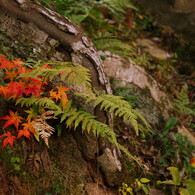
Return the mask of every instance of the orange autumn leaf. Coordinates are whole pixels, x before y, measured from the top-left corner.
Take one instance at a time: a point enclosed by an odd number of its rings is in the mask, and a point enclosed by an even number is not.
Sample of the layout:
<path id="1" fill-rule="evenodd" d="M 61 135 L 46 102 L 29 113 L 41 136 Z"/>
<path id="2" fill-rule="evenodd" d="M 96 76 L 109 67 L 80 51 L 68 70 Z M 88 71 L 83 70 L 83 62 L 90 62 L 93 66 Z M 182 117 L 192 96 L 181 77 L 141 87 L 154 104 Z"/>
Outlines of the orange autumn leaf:
<path id="1" fill-rule="evenodd" d="M 20 67 L 21 67 L 21 66 L 24 62 L 20 59 L 16 59 L 18 60 L 12 60 L 12 62 L 13 62 L 15 66 Z"/>
<path id="2" fill-rule="evenodd" d="M 8 87 L 0 86 L 0 95 L 1 93 L 4 97 L 8 98 L 11 97 L 9 90 L 6 88 Z"/>
<path id="3" fill-rule="evenodd" d="M 9 131 L 8 132 L 0 136 L 1 137 L 5 137 L 6 136 L 8 137 L 3 140 L 2 148 L 3 150 L 5 146 L 9 144 L 12 148 L 13 147 L 14 141 L 15 138 L 16 140 L 16 137 L 12 135 L 11 134 Z"/>
<path id="4" fill-rule="evenodd" d="M 68 101 L 68 97 L 66 93 L 64 92 L 69 90 L 72 88 L 68 88 L 60 86 L 61 87 L 56 87 L 57 91 L 56 93 L 53 88 L 50 92 L 50 97 L 54 98 L 54 100 L 55 98 L 57 102 L 59 99 L 62 103 L 62 105 L 63 109 L 64 109 L 69 100 Z"/>
<path id="5" fill-rule="evenodd" d="M 11 62 L 6 60 L 7 59 L 2 59 L 4 60 L 0 60 L 0 69 L 6 68 L 8 71 L 15 67 L 14 63 Z"/>
<path id="6" fill-rule="evenodd" d="M 53 68 L 47 64 L 46 64 L 42 66 L 42 68 L 49 69 Z"/>
<path id="7" fill-rule="evenodd" d="M 33 134 L 36 133 L 36 132 L 33 126 L 36 122 L 34 121 L 27 121 L 29 122 L 25 123 L 22 124 L 24 132 L 25 131 L 29 131 L 33 133 Z"/>
<path id="8" fill-rule="evenodd" d="M 19 133 L 18 134 L 17 139 L 21 137 L 22 136 L 24 136 L 28 138 L 29 140 L 31 135 L 30 132 L 27 130 L 23 130 L 25 129 L 21 130 L 18 130 Z"/>
<path id="9" fill-rule="evenodd" d="M 72 88 L 63 87 L 61 86 L 59 87 L 55 87 L 58 89 L 58 93 L 63 94 L 65 92 L 63 91 L 68 91 Z"/>
<path id="10" fill-rule="evenodd" d="M 14 97 L 14 99 L 17 99 L 22 96 L 22 95 L 25 91 L 24 85 L 26 84 L 23 82 L 11 82 L 9 83 L 8 83 L 6 88 L 7 88 L 9 96 L 8 98 L 10 97 Z"/>
<path id="11" fill-rule="evenodd" d="M 51 98 L 56 100 L 57 101 L 61 99 L 61 95 L 52 89 L 50 92 L 50 96 Z"/>
<path id="12" fill-rule="evenodd" d="M 31 135 L 30 132 L 34 134 L 36 133 L 36 132 L 33 126 L 36 122 L 34 121 L 29 121 L 26 123 L 20 124 L 24 127 L 23 128 L 22 130 L 18 130 L 19 134 L 18 132 L 18 136 L 17 139 L 21 137 L 22 136 L 24 136 L 28 138 L 29 140 Z"/>
<path id="13" fill-rule="evenodd" d="M 191 165 L 194 169 L 195 167 L 195 157 L 193 157 L 190 162 L 190 167 Z"/>
<path id="14" fill-rule="evenodd" d="M 23 74 L 29 72 L 33 71 L 30 69 L 25 69 L 27 68 L 23 66 L 19 66 L 17 72 L 19 74 Z"/>
<path id="15" fill-rule="evenodd" d="M 13 124 L 18 131 L 19 122 L 20 124 L 21 122 L 22 119 L 24 119 L 20 116 L 19 115 L 17 111 L 15 113 L 10 110 L 9 109 L 9 113 L 10 115 L 5 116 L 0 118 L 0 119 L 7 120 L 4 125 L 3 128 L 4 129 L 9 126 Z"/>
<path id="16" fill-rule="evenodd" d="M 11 71 L 13 72 L 5 72 L 6 76 L 5 75 L 4 79 L 10 79 L 10 81 L 12 81 L 16 78 L 18 74 L 17 75 L 16 71 Z"/>
<path id="17" fill-rule="evenodd" d="M 58 95 L 59 93 L 61 97 L 61 99 L 62 104 L 63 110 L 68 102 L 68 98 L 66 93 L 65 92 L 65 91 L 69 91 L 71 89 L 69 88 L 68 88 L 60 86 L 61 87 L 56 87 L 58 91 Z"/>

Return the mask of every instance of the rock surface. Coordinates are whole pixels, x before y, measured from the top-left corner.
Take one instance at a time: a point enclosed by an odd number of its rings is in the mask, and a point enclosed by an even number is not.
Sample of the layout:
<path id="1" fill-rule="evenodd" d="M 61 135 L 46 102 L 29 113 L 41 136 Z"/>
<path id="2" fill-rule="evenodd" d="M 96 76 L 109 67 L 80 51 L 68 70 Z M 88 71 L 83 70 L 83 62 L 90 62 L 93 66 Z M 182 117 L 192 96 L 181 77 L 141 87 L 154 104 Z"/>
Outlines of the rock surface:
<path id="1" fill-rule="evenodd" d="M 169 114 L 172 108 L 171 104 L 166 94 L 160 90 L 160 86 L 143 68 L 135 64 L 132 60 L 116 55 L 114 55 L 109 52 L 99 52 L 107 58 L 103 62 L 106 74 L 111 78 L 114 78 L 114 80 L 118 80 L 116 87 L 127 87 L 133 89 L 127 94 L 130 95 L 137 96 L 136 103 L 140 111 L 150 124 L 160 125 L 161 120 L 165 120 L 169 118 Z"/>
<path id="2" fill-rule="evenodd" d="M 187 129 L 183 126 L 179 127 L 181 126 L 178 126 L 178 132 L 184 136 L 186 136 L 194 145 L 195 143 L 195 136 Z"/>
<path id="3" fill-rule="evenodd" d="M 158 59 L 159 60 L 166 60 L 172 57 L 172 55 L 158 46 L 153 40 L 147 39 L 137 39 L 136 41 L 139 47 L 140 46 L 143 50 L 144 51 L 148 53 L 153 57 Z"/>
<path id="4" fill-rule="evenodd" d="M 115 157 L 114 156 L 109 148 L 106 148 L 104 151 L 103 155 L 99 156 L 97 159 L 98 163 L 99 163 L 102 170 L 104 174 L 105 179 L 108 185 L 110 186 L 114 186 L 116 184 L 118 185 L 119 183 L 118 178 L 120 181 L 120 177 L 118 177 L 121 171 L 122 167 L 122 166 L 119 160 Z"/>

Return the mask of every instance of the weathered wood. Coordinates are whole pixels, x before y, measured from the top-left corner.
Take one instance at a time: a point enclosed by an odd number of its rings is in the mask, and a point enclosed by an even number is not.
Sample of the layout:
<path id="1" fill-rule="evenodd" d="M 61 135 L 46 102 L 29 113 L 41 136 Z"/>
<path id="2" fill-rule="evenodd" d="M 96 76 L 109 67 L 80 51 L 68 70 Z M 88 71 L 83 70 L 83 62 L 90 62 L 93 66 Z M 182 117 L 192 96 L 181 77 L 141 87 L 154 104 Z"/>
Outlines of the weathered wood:
<path id="1" fill-rule="evenodd" d="M 109 82 L 102 68 L 102 64 L 97 52 L 90 41 L 77 26 L 70 22 L 67 18 L 63 17 L 56 13 L 42 6 L 34 1 L 28 0 L 0 0 L 0 8 L 1 12 L 5 12 L 26 23 L 31 23 L 38 27 L 42 31 L 46 33 L 51 37 L 59 41 L 60 43 L 67 52 L 70 53 L 72 62 L 78 63 L 86 67 L 91 71 L 92 79 L 92 85 L 98 89 L 101 90 L 105 88 L 108 93 L 111 93 L 111 90 Z"/>

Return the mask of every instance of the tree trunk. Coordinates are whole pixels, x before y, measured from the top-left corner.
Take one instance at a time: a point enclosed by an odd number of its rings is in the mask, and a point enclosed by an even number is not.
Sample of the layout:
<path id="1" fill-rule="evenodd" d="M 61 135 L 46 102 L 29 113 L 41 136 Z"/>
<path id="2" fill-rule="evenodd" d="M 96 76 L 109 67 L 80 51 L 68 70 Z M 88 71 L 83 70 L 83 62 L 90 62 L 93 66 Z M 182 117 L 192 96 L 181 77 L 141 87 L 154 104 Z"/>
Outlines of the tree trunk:
<path id="1" fill-rule="evenodd" d="M 83 33 L 80 28 L 67 19 L 31 0 L 0 0 L 0 53 L 4 54 L 10 57 L 26 59 L 34 59 L 64 61 L 71 61 L 82 65 L 89 69 L 91 74 L 92 84 L 98 91 L 105 90 L 110 94 L 112 93 L 109 82 L 103 70 L 101 61 L 92 43 Z M 23 141 L 14 155 L 22 154 L 25 167 L 24 172 L 14 175 L 8 174 L 6 165 L 2 159 L 9 158 L 13 156 L 1 151 L 1 157 L 2 164 L 0 171 L 1 178 L 0 181 L 4 183 L 0 194 L 35 194 L 56 193 L 57 189 L 61 190 L 62 194 L 94 194 L 94 190 L 99 194 L 105 194 L 106 192 L 98 187 L 100 183 L 104 185 L 104 179 L 97 163 L 96 157 L 101 155 L 100 144 L 96 137 L 89 135 L 83 135 L 79 132 L 73 133 L 65 131 L 60 138 L 54 136 L 51 141 L 51 150 L 49 150 L 42 145 L 35 142 L 31 142 Z M 98 120 L 109 123 L 109 117 L 103 112 L 96 109 L 93 113 L 98 116 Z M 105 142 L 101 140 L 101 150 L 105 148 Z M 113 186 L 117 183 L 111 181 L 106 183 Z M 23 173 L 25 179 L 20 179 Z M 24 175 L 28 175 L 31 178 L 26 177 Z M 30 180 L 33 184 L 28 184 Z M 4 114 L 1 112 L 1 116 Z"/>

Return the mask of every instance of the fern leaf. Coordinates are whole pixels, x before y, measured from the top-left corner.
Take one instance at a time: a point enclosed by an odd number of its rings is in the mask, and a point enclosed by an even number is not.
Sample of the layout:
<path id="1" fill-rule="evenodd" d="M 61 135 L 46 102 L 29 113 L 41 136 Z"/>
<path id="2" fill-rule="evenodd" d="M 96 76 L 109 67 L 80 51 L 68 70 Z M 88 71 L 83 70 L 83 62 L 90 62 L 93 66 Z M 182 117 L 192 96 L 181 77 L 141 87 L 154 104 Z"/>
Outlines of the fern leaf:
<path id="1" fill-rule="evenodd" d="M 130 8 L 136 10 L 136 11 L 138 10 L 136 6 L 134 6 L 132 2 L 129 0 L 119 0 L 121 1 L 117 0 L 103 0 L 103 2 L 107 4 L 109 9 L 113 12 L 116 13 L 120 12 L 125 13 L 126 9 L 126 8 Z"/>
<path id="2" fill-rule="evenodd" d="M 100 38 L 96 40 L 94 40 L 94 43 L 96 47 L 100 50 L 106 51 L 110 51 L 111 52 L 119 55 L 124 56 L 124 55 L 129 53 L 132 52 L 132 47 L 128 44 L 127 44 L 116 38 L 109 38 L 104 37 Z"/>
<path id="3" fill-rule="evenodd" d="M 87 117 L 91 117 L 88 113 L 84 112 L 81 112 L 83 113 L 79 113 L 81 114 L 76 118 L 74 126 L 75 130 L 81 122 L 81 120 L 83 124 L 85 120 L 83 120 Z M 83 129 L 86 129 L 86 126 L 83 126 Z M 92 118 L 96 118 L 94 115 Z"/>
<path id="4" fill-rule="evenodd" d="M 65 120 L 67 120 L 65 119 L 69 117 L 69 113 L 63 113 L 63 115 L 61 117 L 61 121 L 59 122 L 63 122 Z"/>
<path id="5" fill-rule="evenodd" d="M 57 118 L 53 116 L 54 112 L 50 110 L 48 111 L 47 111 L 43 113 L 42 114 L 37 116 L 35 120 L 34 119 L 35 124 L 33 124 L 33 126 L 38 134 L 38 136 L 39 136 L 44 140 L 45 144 L 49 147 L 48 140 L 51 135 L 52 135 L 55 130 L 54 128 L 49 125 L 46 121 L 46 119 L 55 119 Z"/>
<path id="6" fill-rule="evenodd" d="M 84 131 L 88 128 L 91 127 L 86 125 L 90 125 L 88 124 L 89 120 L 92 120 L 97 117 L 90 115 L 92 116 L 88 115 L 87 118 L 86 116 L 82 122 L 82 131 Z"/>
<path id="7" fill-rule="evenodd" d="M 35 105 L 39 105 L 38 106 L 47 108 L 55 110 L 59 110 L 60 108 L 56 105 L 54 101 L 45 97 L 46 98 L 37 98 L 34 96 L 26 98 L 20 98 L 16 101 L 16 105 L 19 104 L 21 104 L 21 106 L 25 106 L 24 105 L 28 107 Z"/>
<path id="8" fill-rule="evenodd" d="M 71 104 L 71 100 L 66 106 L 64 110 L 62 110 L 57 106 L 56 110 L 54 111 L 49 110 L 41 115 L 38 115 L 34 122 L 36 122 L 34 126 L 33 126 L 36 130 L 37 131 L 39 136 L 43 139 L 46 145 L 49 146 L 48 144 L 48 140 L 55 130 L 54 128 L 49 125 L 46 121 L 47 119 L 56 118 L 55 116 L 57 115 L 61 115 L 61 122 L 65 121 L 65 123 L 69 128 L 72 124 L 73 125 L 75 129 L 80 123 L 81 125 L 82 131 L 86 131 L 87 130 L 88 132 L 92 131 L 95 136 L 101 136 L 107 138 L 110 142 L 123 151 L 134 160 L 139 164 L 133 156 L 123 147 L 117 142 L 116 135 L 114 131 L 107 125 L 96 120 L 95 119 L 96 117 L 84 111 L 79 111 L 75 108 L 72 108 Z M 43 99 L 39 101 L 38 102 L 36 97 L 33 97 L 29 98 L 20 98 L 17 103 L 22 103 L 25 105 L 34 105 L 32 104 L 39 105 L 49 106 L 52 104 L 50 103 L 45 102 L 45 98 L 41 98 Z M 49 116 L 47 115 L 52 115 L 53 116 Z M 121 99 L 119 98 L 117 97 L 117 99 Z"/>
<path id="9" fill-rule="evenodd" d="M 134 128 L 136 133 L 136 135 L 138 135 L 138 131 L 137 116 L 131 111 L 133 110 L 131 106 L 125 101 L 120 97 L 109 95 L 105 95 L 97 97 L 97 99 L 101 99 L 102 100 L 97 102 L 101 102 L 101 104 L 100 109 L 109 110 L 113 111 L 115 116 L 123 117 L 125 121 L 126 120 L 129 120 Z"/>
<path id="10" fill-rule="evenodd" d="M 150 131 L 150 126 L 146 120 L 141 114 L 139 111 L 133 109 L 132 112 L 133 113 L 142 121 L 146 128 Z"/>
<path id="11" fill-rule="evenodd" d="M 71 124 L 73 127 L 73 121 L 75 123 L 76 118 L 78 117 L 80 113 L 75 110 L 77 109 L 73 109 L 71 113 L 71 115 L 66 121 L 66 123 L 67 127 L 71 127 Z"/>
<path id="12" fill-rule="evenodd" d="M 88 69 L 80 65 L 71 63 L 72 62 L 47 62 L 48 65 L 52 66 L 52 68 L 43 68 L 44 63 L 39 64 L 41 63 L 36 64 L 34 69 L 33 70 L 33 71 L 22 74 L 18 77 L 25 77 L 34 78 L 38 80 L 40 80 L 39 76 L 40 77 L 41 76 L 45 79 L 50 81 L 54 79 L 56 76 L 60 76 L 61 80 L 67 79 L 67 81 L 71 84 L 78 86 L 84 87 L 89 93 L 93 93 L 91 91 L 91 78 Z"/>
<path id="13" fill-rule="evenodd" d="M 72 107 L 72 100 L 70 100 L 66 105 L 65 109 L 64 110 L 65 114 L 67 112 L 69 112 L 69 111 Z"/>
<path id="14" fill-rule="evenodd" d="M 194 104 L 190 105 L 190 101 L 188 95 L 188 86 L 186 85 L 184 85 L 181 90 L 182 91 L 178 94 L 178 98 L 174 100 L 174 105 L 177 111 L 180 113 L 187 115 L 195 115 L 195 110 L 194 110 L 190 107 L 193 107 L 193 105 Z"/>
<path id="15" fill-rule="evenodd" d="M 97 97 L 93 98 L 90 97 L 86 94 L 80 94 L 80 96 L 84 98 L 88 101 L 91 100 L 94 102 L 94 106 L 100 105 L 100 109 L 106 110 L 114 113 L 114 116 L 122 117 L 125 120 L 131 121 L 130 122 L 134 129 L 137 136 L 139 133 L 138 123 L 137 119 L 139 118 L 144 125 L 146 125 L 146 127 L 150 127 L 149 126 L 147 122 L 139 112 L 132 108 L 132 107 L 129 103 L 122 99 L 122 97 L 118 96 L 109 95 L 109 94 L 102 93 L 102 95 L 98 95 L 97 93 Z"/>
<path id="16" fill-rule="evenodd" d="M 125 147 L 119 144 L 118 143 L 118 148 L 121 150 L 128 156 L 132 159 L 142 168 L 143 168 L 142 164 L 137 160 L 139 159 L 137 159 L 133 156 L 131 154 Z M 109 141 L 111 142 L 113 138 Z"/>

